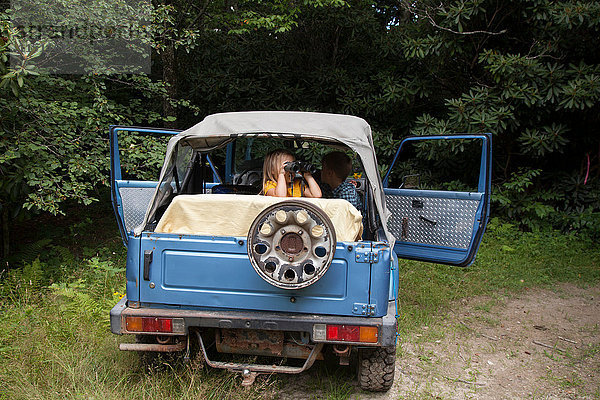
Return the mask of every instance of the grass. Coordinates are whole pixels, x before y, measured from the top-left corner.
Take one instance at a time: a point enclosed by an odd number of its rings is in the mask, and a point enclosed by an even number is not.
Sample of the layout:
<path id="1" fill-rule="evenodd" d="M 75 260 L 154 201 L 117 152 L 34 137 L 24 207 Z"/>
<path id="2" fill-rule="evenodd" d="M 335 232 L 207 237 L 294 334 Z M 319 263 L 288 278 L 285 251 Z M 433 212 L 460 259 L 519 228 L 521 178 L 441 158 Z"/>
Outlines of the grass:
<path id="1" fill-rule="evenodd" d="M 250 390 L 241 389 L 238 376 L 219 371 L 209 371 L 199 363 L 168 365 L 147 371 L 140 366 L 136 354 L 118 351 L 118 344 L 123 339 L 109 333 L 107 317 L 110 306 L 118 299 L 118 295 L 113 295 L 114 284 L 123 278 L 120 272 L 113 275 L 108 274 L 106 280 L 97 273 L 94 279 L 99 283 L 108 282 L 104 299 L 100 292 L 88 285 L 93 282 L 85 272 L 77 280 L 78 286 L 55 286 L 51 291 L 31 286 L 20 290 L 20 294 L 14 295 L 12 303 L 3 302 L 1 311 L 3 324 L 0 328 L 0 341 L 2 350 L 0 354 L 0 399 L 63 399 L 67 398 L 108 399 L 131 398 L 135 399 L 234 398 L 252 399 L 262 397 L 261 393 L 274 383 L 269 380 L 262 380 Z"/>
<path id="2" fill-rule="evenodd" d="M 184 399 L 191 398 L 214 399 L 257 399 L 275 391 L 276 379 L 261 376 L 251 389 L 240 387 L 241 377 L 224 371 L 210 370 L 197 362 L 160 365 L 151 370 L 145 370 L 139 363 L 136 353 L 118 351 L 119 342 L 127 339 L 110 334 L 108 312 L 125 291 L 125 253 L 110 210 L 100 209 L 89 214 L 106 216 L 95 221 L 88 217 L 78 220 L 63 220 L 48 227 L 53 237 L 30 236 L 26 238 L 29 244 L 21 247 L 9 262 L 17 263 L 21 260 L 21 266 L 0 272 L 0 395 L 0 399 Z"/>
<path id="3" fill-rule="evenodd" d="M 570 282 L 584 286 L 597 284 L 600 280 L 600 248 L 597 244 L 576 237 L 553 232 L 539 232 L 527 233 L 519 232 L 515 226 L 494 219 L 489 225 L 475 263 L 467 269 L 412 261 L 400 261 L 400 278 L 398 303 L 399 311 L 399 331 L 401 336 L 410 336 L 433 324 L 442 315 L 453 306 L 460 307 L 457 301 L 476 296 L 489 296 L 490 300 L 479 306 L 484 311 L 491 308 L 502 296 L 536 287 L 549 287 L 560 282 Z"/>
<path id="4" fill-rule="evenodd" d="M 47 235 L 32 235 L 22 240 L 27 243 L 13 259 L 17 264 L 21 253 L 21 266 L 0 273 L 0 399 L 145 399 L 228 398 L 235 399 L 276 398 L 279 386 L 294 385 L 295 377 L 260 376 L 250 389 L 241 388 L 239 375 L 210 369 L 199 363 L 167 365 L 147 371 L 141 367 L 135 353 L 118 351 L 118 343 L 126 339 L 110 334 L 108 312 L 124 292 L 124 271 L 125 255 L 110 210 L 93 210 L 89 215 L 106 215 L 99 220 L 87 217 L 48 224 Z M 481 305 L 481 311 L 490 310 L 498 296 L 541 286 L 550 286 L 558 282 L 574 282 L 581 285 L 594 285 L 600 280 L 600 253 L 593 243 L 551 232 L 520 233 L 512 226 L 495 220 L 490 224 L 475 265 L 464 269 L 402 260 L 400 267 L 401 276 L 399 300 L 400 314 L 399 326 L 401 337 L 410 337 L 417 333 L 428 339 L 439 337 L 442 333 L 434 327 L 436 321 L 461 300 L 480 295 L 489 295 L 491 300 Z M 314 391 L 314 398 L 346 399 L 357 393 L 353 373 L 316 364 L 304 379 L 307 390 Z M 570 378 L 559 383 L 566 386 L 578 383 Z M 589 348 L 589 354 L 596 354 L 598 348 Z M 423 364 L 428 365 L 432 360 L 422 359 Z"/>
<path id="5" fill-rule="evenodd" d="M 546 379 L 555 383 L 562 389 L 570 389 L 575 388 L 581 386 L 584 382 L 579 376 L 573 373 L 568 376 L 557 376 L 550 371 L 547 371 Z"/>

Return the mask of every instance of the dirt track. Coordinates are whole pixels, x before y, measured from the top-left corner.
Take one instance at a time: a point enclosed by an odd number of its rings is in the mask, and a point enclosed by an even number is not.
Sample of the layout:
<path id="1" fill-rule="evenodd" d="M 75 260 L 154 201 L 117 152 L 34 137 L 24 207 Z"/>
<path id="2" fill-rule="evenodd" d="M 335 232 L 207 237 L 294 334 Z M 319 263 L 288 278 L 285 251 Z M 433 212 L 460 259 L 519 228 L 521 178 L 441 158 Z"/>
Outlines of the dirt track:
<path id="1" fill-rule="evenodd" d="M 281 391 L 275 396 L 281 398 L 336 398 L 345 397 L 367 399 L 600 399 L 600 287 L 582 289 L 572 285 L 562 285 L 553 290 L 528 290 L 520 295 L 504 299 L 477 298 L 459 305 L 438 326 L 426 327 L 412 337 L 403 339 L 400 347 L 394 384 L 389 392 L 382 394 L 363 393 L 351 382 L 353 375 L 348 372 L 341 379 L 346 381 L 344 390 L 335 389 L 340 379 L 334 384 L 315 375 L 294 381 L 285 379 Z"/>

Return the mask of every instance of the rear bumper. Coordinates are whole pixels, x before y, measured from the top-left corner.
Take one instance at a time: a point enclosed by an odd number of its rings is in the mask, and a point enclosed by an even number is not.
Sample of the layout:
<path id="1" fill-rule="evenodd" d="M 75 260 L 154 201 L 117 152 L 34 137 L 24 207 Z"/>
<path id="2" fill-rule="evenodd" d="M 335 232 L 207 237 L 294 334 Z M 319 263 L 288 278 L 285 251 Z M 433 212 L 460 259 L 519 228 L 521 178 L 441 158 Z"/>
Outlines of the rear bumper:
<path id="1" fill-rule="evenodd" d="M 396 341 L 396 309 L 394 300 L 389 302 L 386 316 L 377 318 L 287 313 L 252 311 L 213 310 L 190 310 L 159 308 L 133 308 L 127 307 L 127 298 L 125 297 L 110 311 L 111 331 L 116 334 L 132 334 L 137 332 L 128 332 L 124 323 L 126 316 L 170 318 L 175 318 L 183 320 L 184 332 L 189 332 L 189 328 L 205 328 L 248 329 L 286 331 L 309 332 L 313 342 L 338 343 L 333 341 L 313 339 L 313 328 L 315 324 L 358 325 L 379 327 L 378 343 L 360 343 L 361 346 L 394 346 Z M 346 342 L 338 342 L 345 344 L 353 344 Z"/>

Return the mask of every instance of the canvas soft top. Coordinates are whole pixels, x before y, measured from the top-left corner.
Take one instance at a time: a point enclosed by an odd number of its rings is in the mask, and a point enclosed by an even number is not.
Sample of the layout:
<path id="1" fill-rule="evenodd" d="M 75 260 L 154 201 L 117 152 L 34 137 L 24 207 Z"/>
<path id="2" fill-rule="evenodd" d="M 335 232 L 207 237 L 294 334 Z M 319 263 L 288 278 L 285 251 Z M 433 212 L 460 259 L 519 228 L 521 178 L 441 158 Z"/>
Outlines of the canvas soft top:
<path id="1" fill-rule="evenodd" d="M 362 118 L 346 115 L 308 112 L 268 111 L 255 111 L 251 112 L 234 112 L 209 115 L 204 120 L 170 139 L 167 148 L 166 155 L 159 182 L 163 182 L 168 172 L 176 151 L 178 144 L 186 144 L 197 150 L 206 151 L 220 147 L 240 136 L 249 136 L 260 135 L 321 140 L 346 145 L 358 154 L 362 162 L 364 170 L 372 191 L 377 211 L 382 221 L 385 232 L 391 247 L 394 243 L 394 238 L 387 229 L 388 211 L 385 205 L 385 197 L 381 179 L 379 175 L 370 126 Z M 158 200 L 159 184 L 148 209 L 143 223 L 134 232 L 139 235 L 146 224 Z"/>

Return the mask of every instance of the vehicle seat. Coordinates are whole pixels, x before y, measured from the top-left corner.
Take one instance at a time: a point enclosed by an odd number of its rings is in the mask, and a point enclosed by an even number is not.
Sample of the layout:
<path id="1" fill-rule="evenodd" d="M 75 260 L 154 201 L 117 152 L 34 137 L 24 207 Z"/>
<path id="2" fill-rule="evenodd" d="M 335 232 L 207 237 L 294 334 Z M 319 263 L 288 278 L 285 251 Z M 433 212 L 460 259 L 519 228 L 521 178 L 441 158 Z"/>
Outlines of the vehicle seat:
<path id="1" fill-rule="evenodd" d="M 248 185 L 226 184 L 220 184 L 213 187 L 211 191 L 214 194 L 229 194 L 252 195 L 258 195 L 261 189 L 254 186 Z"/>

